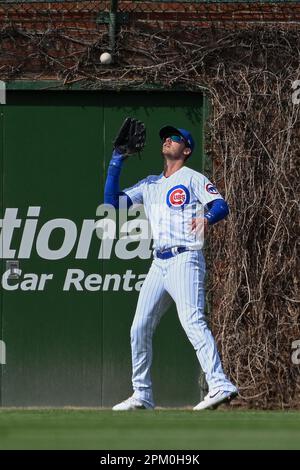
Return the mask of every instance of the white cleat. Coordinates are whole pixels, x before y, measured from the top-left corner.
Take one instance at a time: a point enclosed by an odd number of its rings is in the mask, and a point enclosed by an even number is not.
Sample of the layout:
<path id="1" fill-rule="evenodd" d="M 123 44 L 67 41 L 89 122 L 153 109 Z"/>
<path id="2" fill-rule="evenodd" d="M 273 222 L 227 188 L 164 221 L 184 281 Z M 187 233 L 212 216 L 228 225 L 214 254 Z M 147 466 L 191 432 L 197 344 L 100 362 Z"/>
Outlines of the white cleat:
<path id="1" fill-rule="evenodd" d="M 153 408 L 149 406 L 143 402 L 133 396 L 130 397 L 124 401 L 116 405 L 112 408 L 112 410 L 117 411 L 125 411 L 138 410 L 147 409 L 151 409 Z"/>
<path id="2" fill-rule="evenodd" d="M 205 396 L 204 400 L 194 407 L 193 410 L 216 409 L 220 404 L 224 403 L 228 403 L 232 400 L 238 395 L 238 391 L 228 391 L 220 390 L 216 392 L 211 392 L 207 395 Z"/>

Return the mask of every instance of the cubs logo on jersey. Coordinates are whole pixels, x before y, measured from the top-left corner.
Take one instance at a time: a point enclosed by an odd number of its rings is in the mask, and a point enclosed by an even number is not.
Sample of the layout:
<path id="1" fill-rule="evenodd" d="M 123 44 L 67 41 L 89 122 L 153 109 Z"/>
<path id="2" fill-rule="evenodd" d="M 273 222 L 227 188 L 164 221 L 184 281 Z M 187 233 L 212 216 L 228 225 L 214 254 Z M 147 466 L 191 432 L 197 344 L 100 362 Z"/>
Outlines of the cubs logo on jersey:
<path id="1" fill-rule="evenodd" d="M 185 205 L 189 203 L 190 199 L 190 194 L 188 188 L 187 188 L 183 185 L 176 185 L 169 190 L 167 194 L 166 202 L 170 208 L 175 208 L 175 209 L 184 207 Z"/>
<path id="2" fill-rule="evenodd" d="M 209 183 L 207 184 L 206 185 L 206 191 L 211 194 L 219 194 L 218 190 L 216 188 L 213 184 Z"/>

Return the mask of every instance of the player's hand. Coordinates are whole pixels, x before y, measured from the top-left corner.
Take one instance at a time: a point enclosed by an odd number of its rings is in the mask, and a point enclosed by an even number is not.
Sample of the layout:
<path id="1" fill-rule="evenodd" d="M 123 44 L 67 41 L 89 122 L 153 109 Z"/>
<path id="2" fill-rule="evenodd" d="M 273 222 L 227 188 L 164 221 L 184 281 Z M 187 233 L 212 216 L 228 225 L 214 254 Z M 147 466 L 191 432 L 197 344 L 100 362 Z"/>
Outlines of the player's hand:
<path id="1" fill-rule="evenodd" d="M 113 143 L 114 151 L 126 157 L 142 151 L 145 145 L 146 135 L 146 131 L 145 124 L 142 122 L 128 116 L 124 121 Z"/>
<path id="2" fill-rule="evenodd" d="M 208 219 L 204 217 L 201 217 L 197 218 L 193 218 L 190 224 L 190 229 L 192 233 L 194 232 L 198 237 L 202 236 L 206 236 L 208 232 L 209 222 L 208 224 Z"/>

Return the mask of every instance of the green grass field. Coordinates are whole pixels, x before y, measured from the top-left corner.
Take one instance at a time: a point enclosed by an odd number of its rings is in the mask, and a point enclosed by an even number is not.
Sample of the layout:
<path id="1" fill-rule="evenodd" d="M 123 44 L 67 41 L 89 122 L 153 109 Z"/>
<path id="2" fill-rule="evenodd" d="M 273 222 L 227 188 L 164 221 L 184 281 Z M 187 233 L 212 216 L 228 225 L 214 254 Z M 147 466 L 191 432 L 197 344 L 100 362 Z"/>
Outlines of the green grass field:
<path id="1" fill-rule="evenodd" d="M 143 449 L 147 450 L 166 449 L 197 449 L 300 449 L 300 412 L 294 411 L 231 411 L 223 410 L 196 412 L 184 410 L 166 410 L 123 412 L 113 412 L 108 410 L 71 409 L 35 410 L 1 409 L 0 414 L 0 449 L 103 449 L 107 450 L 120 449 Z"/>

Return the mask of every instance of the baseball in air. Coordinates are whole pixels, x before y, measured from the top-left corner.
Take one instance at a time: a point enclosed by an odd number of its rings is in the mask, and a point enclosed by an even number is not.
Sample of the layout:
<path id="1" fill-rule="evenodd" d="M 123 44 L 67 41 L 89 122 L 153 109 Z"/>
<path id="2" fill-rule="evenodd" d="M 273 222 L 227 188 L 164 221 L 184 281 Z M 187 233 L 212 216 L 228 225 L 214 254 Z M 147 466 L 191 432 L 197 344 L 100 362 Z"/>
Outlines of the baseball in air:
<path id="1" fill-rule="evenodd" d="M 112 55 L 110 53 L 106 52 L 105 52 L 100 55 L 100 62 L 103 64 L 110 64 L 112 61 Z"/>

